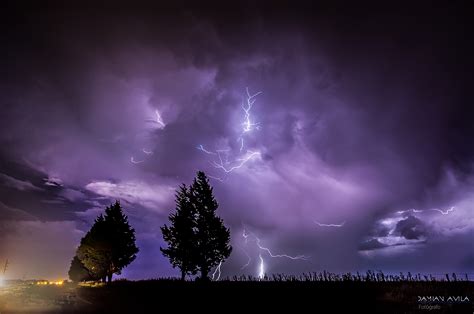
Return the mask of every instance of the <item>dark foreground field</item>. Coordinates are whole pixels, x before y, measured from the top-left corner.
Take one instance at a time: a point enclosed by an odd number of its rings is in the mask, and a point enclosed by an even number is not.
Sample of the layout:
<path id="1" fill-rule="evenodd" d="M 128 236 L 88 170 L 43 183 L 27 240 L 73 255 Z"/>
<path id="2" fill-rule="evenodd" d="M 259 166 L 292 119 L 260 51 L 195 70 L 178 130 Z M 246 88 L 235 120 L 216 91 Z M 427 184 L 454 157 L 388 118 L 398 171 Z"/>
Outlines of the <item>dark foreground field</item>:
<path id="1" fill-rule="evenodd" d="M 0 313 L 26 312 L 119 313 L 161 313 L 174 311 L 178 313 L 185 309 L 195 312 L 244 313 L 256 312 L 267 313 L 271 311 L 293 313 L 301 311 L 305 313 L 332 313 L 336 312 L 351 313 L 361 312 L 394 313 L 473 313 L 474 282 L 463 281 L 451 282 L 425 282 L 421 281 L 405 282 L 309 281 L 226 281 L 202 283 L 196 282 L 182 282 L 171 280 L 149 280 L 145 281 L 117 281 L 107 286 L 76 286 L 72 284 L 65 284 L 61 286 L 42 286 L 26 284 L 0 288 Z M 419 302 L 419 296 L 436 296 L 446 298 L 433 302 Z M 462 298 L 464 302 L 459 299 L 448 300 L 449 296 Z"/>

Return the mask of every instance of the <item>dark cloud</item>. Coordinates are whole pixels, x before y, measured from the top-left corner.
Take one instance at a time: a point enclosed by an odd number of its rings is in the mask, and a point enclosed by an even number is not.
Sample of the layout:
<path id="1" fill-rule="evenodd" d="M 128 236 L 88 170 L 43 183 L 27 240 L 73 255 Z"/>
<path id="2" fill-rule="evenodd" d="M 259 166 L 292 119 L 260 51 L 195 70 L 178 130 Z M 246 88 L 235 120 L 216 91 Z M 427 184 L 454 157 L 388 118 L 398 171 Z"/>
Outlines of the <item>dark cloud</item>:
<path id="1" fill-rule="evenodd" d="M 359 249 L 361 251 L 365 251 L 374 250 L 387 247 L 389 245 L 381 243 L 378 239 L 371 239 L 360 244 Z"/>
<path id="2" fill-rule="evenodd" d="M 441 9 L 425 4 L 396 5 L 386 8 L 379 5 L 323 5 L 306 1 L 287 8 L 280 3 L 238 5 L 229 10 L 216 3 L 200 3 L 200 7 L 154 4 L 137 7 L 116 3 L 113 8 L 81 5 L 19 8 L 12 2 L 3 13 L 1 64 L 2 71 L 0 105 L 0 200 L 7 208 L 1 210 L 11 216 L 15 207 L 45 223 L 25 226 L 22 230 L 47 228 L 49 222 L 59 222 L 83 232 L 106 205 L 120 198 L 136 230 L 141 249 L 139 258 L 127 271 L 133 279 L 172 273 L 158 250 L 161 239 L 159 228 L 173 206 L 173 189 L 183 182 L 189 184 L 198 169 L 209 173 L 224 219 L 231 228 L 235 251 L 223 268 L 225 274 L 239 273 L 246 260 L 241 226 L 246 225 L 276 252 L 311 256 L 310 263 L 265 257 L 269 271 L 298 272 L 320 269 L 347 270 L 369 266 L 371 262 L 358 254 L 361 247 L 376 252 L 399 250 L 408 255 L 408 245 L 428 237 L 424 259 L 413 259 L 402 267 L 435 263 L 429 244 L 445 236 L 464 238 L 470 230 L 469 210 L 473 149 L 468 143 L 473 133 L 468 74 L 471 56 L 465 33 L 470 17 L 464 9 L 453 4 Z M 243 134 L 246 86 L 252 94 L 262 90 L 252 109 L 251 121 L 260 127 Z M 229 169 L 248 157 L 247 151 L 260 153 L 238 170 L 228 173 L 214 166 L 216 162 Z M 449 216 L 428 208 L 447 208 L 456 205 L 457 209 Z M 420 205 L 423 213 L 393 214 Z M 347 223 L 340 227 L 318 227 L 313 221 L 329 224 Z M 380 255 L 381 266 L 397 264 Z M 258 250 L 249 244 L 254 264 Z M 458 225 L 453 217 L 463 218 L 467 225 Z M 244 271 L 255 273 L 256 263 Z M 202 144 L 211 154 L 196 149 Z M 158 110 L 164 125 L 156 122 Z M 225 150 L 219 161 L 216 150 Z"/>
<path id="3" fill-rule="evenodd" d="M 410 216 L 405 219 L 401 220 L 397 223 L 394 231 L 398 234 L 409 240 L 417 240 L 426 236 L 427 231 L 426 227 L 421 220 L 413 216 Z"/>

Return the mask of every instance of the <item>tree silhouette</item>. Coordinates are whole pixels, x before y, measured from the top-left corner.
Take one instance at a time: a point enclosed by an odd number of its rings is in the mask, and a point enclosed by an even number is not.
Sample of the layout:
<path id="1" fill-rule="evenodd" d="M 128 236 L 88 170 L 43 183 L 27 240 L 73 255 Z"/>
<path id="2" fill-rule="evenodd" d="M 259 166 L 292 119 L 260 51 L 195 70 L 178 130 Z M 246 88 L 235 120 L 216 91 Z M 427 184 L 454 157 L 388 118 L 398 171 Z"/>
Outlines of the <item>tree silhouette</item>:
<path id="1" fill-rule="evenodd" d="M 88 270 L 77 256 L 74 256 L 74 257 L 71 262 L 70 268 L 68 272 L 69 277 L 72 281 L 77 282 L 83 281 L 92 280 L 93 278 L 89 272 Z"/>
<path id="2" fill-rule="evenodd" d="M 163 238 L 168 244 L 167 248 L 160 248 L 164 256 L 168 257 L 173 267 L 178 267 L 181 271 L 181 280 L 185 280 L 186 274 L 196 274 L 197 270 L 196 249 L 195 237 L 196 221 L 195 217 L 196 211 L 190 200 L 190 192 L 184 183 L 176 193 L 176 207 L 175 212 L 169 215 L 170 226 L 165 225 L 161 227 Z"/>
<path id="3" fill-rule="evenodd" d="M 196 233 L 197 263 L 198 269 L 201 273 L 201 280 L 208 280 L 208 274 L 210 270 L 224 260 L 230 255 L 232 248 L 229 243 L 230 241 L 230 231 L 225 226 L 222 219 L 216 215 L 218 204 L 213 195 L 213 189 L 210 185 L 208 180 L 204 172 L 199 171 L 190 188 L 190 199 L 192 204 L 196 211 Z"/>
<path id="4" fill-rule="evenodd" d="M 161 227 L 164 240 L 168 243 L 168 248 L 159 248 L 167 258 L 168 257 L 173 267 L 179 267 L 181 271 L 181 280 L 185 279 L 186 274 L 196 274 L 199 270 L 201 273 L 201 279 L 208 280 L 209 271 L 223 261 L 230 255 L 232 248 L 229 244 L 230 240 L 230 233 L 223 223 L 222 219 L 216 215 L 218 204 L 213 195 L 213 190 L 204 172 L 199 171 L 191 186 L 188 188 L 183 184 L 176 193 L 176 208 L 175 212 L 169 215 L 170 226 L 165 225 Z"/>
<path id="5" fill-rule="evenodd" d="M 139 250 L 136 246 L 135 230 L 129 225 L 127 216 L 123 212 L 120 204 L 117 200 L 114 204 L 105 209 L 105 215 L 99 215 L 90 230 L 83 238 L 77 252 L 77 256 L 83 264 L 95 278 L 102 278 L 103 281 L 111 282 L 113 274 L 120 274 L 122 269 L 131 263 L 135 258 Z"/>

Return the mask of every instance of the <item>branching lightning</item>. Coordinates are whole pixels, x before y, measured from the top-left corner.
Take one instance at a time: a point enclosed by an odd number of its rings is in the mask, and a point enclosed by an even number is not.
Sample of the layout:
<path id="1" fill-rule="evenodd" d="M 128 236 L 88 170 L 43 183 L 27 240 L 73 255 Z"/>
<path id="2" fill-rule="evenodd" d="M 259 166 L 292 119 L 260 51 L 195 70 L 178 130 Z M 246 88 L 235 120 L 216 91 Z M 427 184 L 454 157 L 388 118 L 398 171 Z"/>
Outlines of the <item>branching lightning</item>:
<path id="1" fill-rule="evenodd" d="M 158 110 L 155 110 L 156 120 L 154 121 L 158 124 L 159 128 L 163 129 L 166 126 Z"/>
<path id="2" fill-rule="evenodd" d="M 245 119 L 243 125 L 243 133 L 251 132 L 254 128 L 257 129 L 259 128 L 259 123 L 254 123 L 251 121 L 251 117 L 250 112 L 254 103 L 255 103 L 256 99 L 255 97 L 261 94 L 262 92 L 260 91 L 252 95 L 250 93 L 248 87 L 246 89 L 247 94 L 247 98 L 246 105 L 242 104 L 242 109 L 244 110 L 245 114 Z"/>
<path id="3" fill-rule="evenodd" d="M 344 226 L 345 225 L 345 221 L 341 222 L 343 223 L 337 224 L 327 224 L 321 223 L 315 220 L 314 219 L 314 223 L 321 227 L 334 227 L 339 228 Z"/>
<path id="4" fill-rule="evenodd" d="M 213 281 L 217 281 L 219 280 L 221 275 L 221 271 L 222 261 L 220 261 L 220 262 L 214 271 L 212 275 L 212 279 Z M 216 276 L 217 273 L 217 278 Z"/>
<path id="5" fill-rule="evenodd" d="M 243 101 L 241 106 L 244 113 L 244 119 L 242 123 L 242 130 L 237 140 L 240 144 L 239 149 L 239 156 L 234 158 L 230 158 L 232 161 L 229 160 L 230 149 L 224 150 L 223 149 L 212 151 L 207 149 L 201 144 L 195 148 L 208 155 L 215 155 L 216 157 L 210 163 L 216 168 L 221 170 L 226 174 L 230 173 L 243 167 L 249 161 L 261 156 L 261 152 L 245 149 L 244 135 L 256 129 L 257 130 L 260 128 L 259 123 L 252 121 L 251 112 L 253 106 L 256 100 L 256 97 L 262 93 L 261 91 L 254 94 L 250 94 L 248 87 L 246 89 L 247 96 L 246 101 Z M 219 177 L 213 177 L 222 182 Z"/>
<path id="6" fill-rule="evenodd" d="M 159 111 L 157 110 L 155 110 L 155 118 L 153 119 L 148 119 L 145 121 L 155 123 L 159 129 L 161 129 L 165 128 L 166 125 L 163 120 Z"/>
<path id="7" fill-rule="evenodd" d="M 247 162 L 257 156 L 261 156 L 261 152 L 256 152 L 248 151 L 246 155 L 242 158 L 236 159 L 237 165 L 227 168 L 224 164 L 219 153 L 219 163 L 217 162 L 213 162 L 213 165 L 217 168 L 222 169 L 225 173 L 229 173 L 244 166 Z"/>
<path id="8" fill-rule="evenodd" d="M 158 110 L 155 110 L 155 119 L 148 119 L 144 121 L 151 122 L 157 124 L 158 129 L 164 129 L 166 125 L 163 120 Z M 130 159 L 131 163 L 135 164 L 139 164 L 145 162 L 145 160 L 144 159 L 140 160 L 136 160 L 133 156 Z M 142 148 L 142 153 L 146 154 L 147 155 L 152 155 L 153 153 L 154 152 L 145 148 Z"/>
<path id="9" fill-rule="evenodd" d="M 293 256 L 286 254 L 274 254 L 269 248 L 262 245 L 261 243 L 261 239 L 254 234 L 250 232 L 248 234 L 244 227 L 243 231 L 242 236 L 245 239 L 244 242 L 246 244 L 251 240 L 255 242 L 256 245 L 259 250 L 259 261 L 260 261 L 259 265 L 258 278 L 262 279 L 265 275 L 265 262 L 262 255 L 262 252 L 266 252 L 271 258 L 286 258 L 292 260 L 308 260 L 309 257 L 302 255 Z M 251 260 L 250 256 L 244 251 L 248 258 L 247 263 L 240 268 L 242 269 L 246 268 L 250 264 Z M 252 237 L 252 239 L 249 238 Z"/>
<path id="10" fill-rule="evenodd" d="M 257 236 L 256 238 L 256 244 L 260 250 L 266 251 L 269 255 L 270 257 L 275 258 L 287 258 L 293 260 L 308 260 L 308 257 L 304 255 L 290 256 L 292 255 L 282 254 L 273 254 L 270 250 L 269 248 L 264 247 L 260 244 L 260 240 Z"/>
<path id="11" fill-rule="evenodd" d="M 447 215 L 451 212 L 454 211 L 455 208 L 454 207 L 450 207 L 452 208 L 445 210 L 447 211 L 440 210 L 442 209 L 430 209 L 433 211 L 437 211 L 441 213 L 443 215 Z"/>
<path id="12" fill-rule="evenodd" d="M 412 209 L 400 211 L 397 211 L 398 214 L 401 214 L 412 211 L 414 213 L 420 213 L 426 211 L 436 211 L 442 214 L 443 215 L 447 215 L 452 212 L 454 211 L 455 207 L 452 207 L 446 210 L 438 209 L 436 209 L 438 208 L 422 210 Z"/>

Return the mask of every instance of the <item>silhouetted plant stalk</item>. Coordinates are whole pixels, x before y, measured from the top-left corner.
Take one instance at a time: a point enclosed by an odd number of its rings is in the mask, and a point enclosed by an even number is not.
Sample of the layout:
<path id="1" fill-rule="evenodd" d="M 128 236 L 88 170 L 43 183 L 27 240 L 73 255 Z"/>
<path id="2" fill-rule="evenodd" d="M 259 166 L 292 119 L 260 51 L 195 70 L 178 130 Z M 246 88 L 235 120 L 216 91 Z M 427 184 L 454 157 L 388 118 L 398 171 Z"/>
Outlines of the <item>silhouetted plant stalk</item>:
<path id="1" fill-rule="evenodd" d="M 265 282 L 466 282 L 470 280 L 468 274 L 463 274 L 463 276 L 459 276 L 455 273 L 450 274 L 444 274 L 444 276 L 435 277 L 431 274 L 423 275 L 419 273 L 413 275 L 412 272 L 395 274 L 384 274 L 381 270 L 375 271 L 368 270 L 364 275 L 359 272 L 353 273 L 349 272 L 340 274 L 325 271 L 304 273 L 300 275 L 291 275 L 279 273 L 270 275 L 266 275 L 262 278 L 248 275 L 235 275 L 231 277 L 222 278 L 221 281 L 227 281 L 250 282 L 256 281 Z"/>

